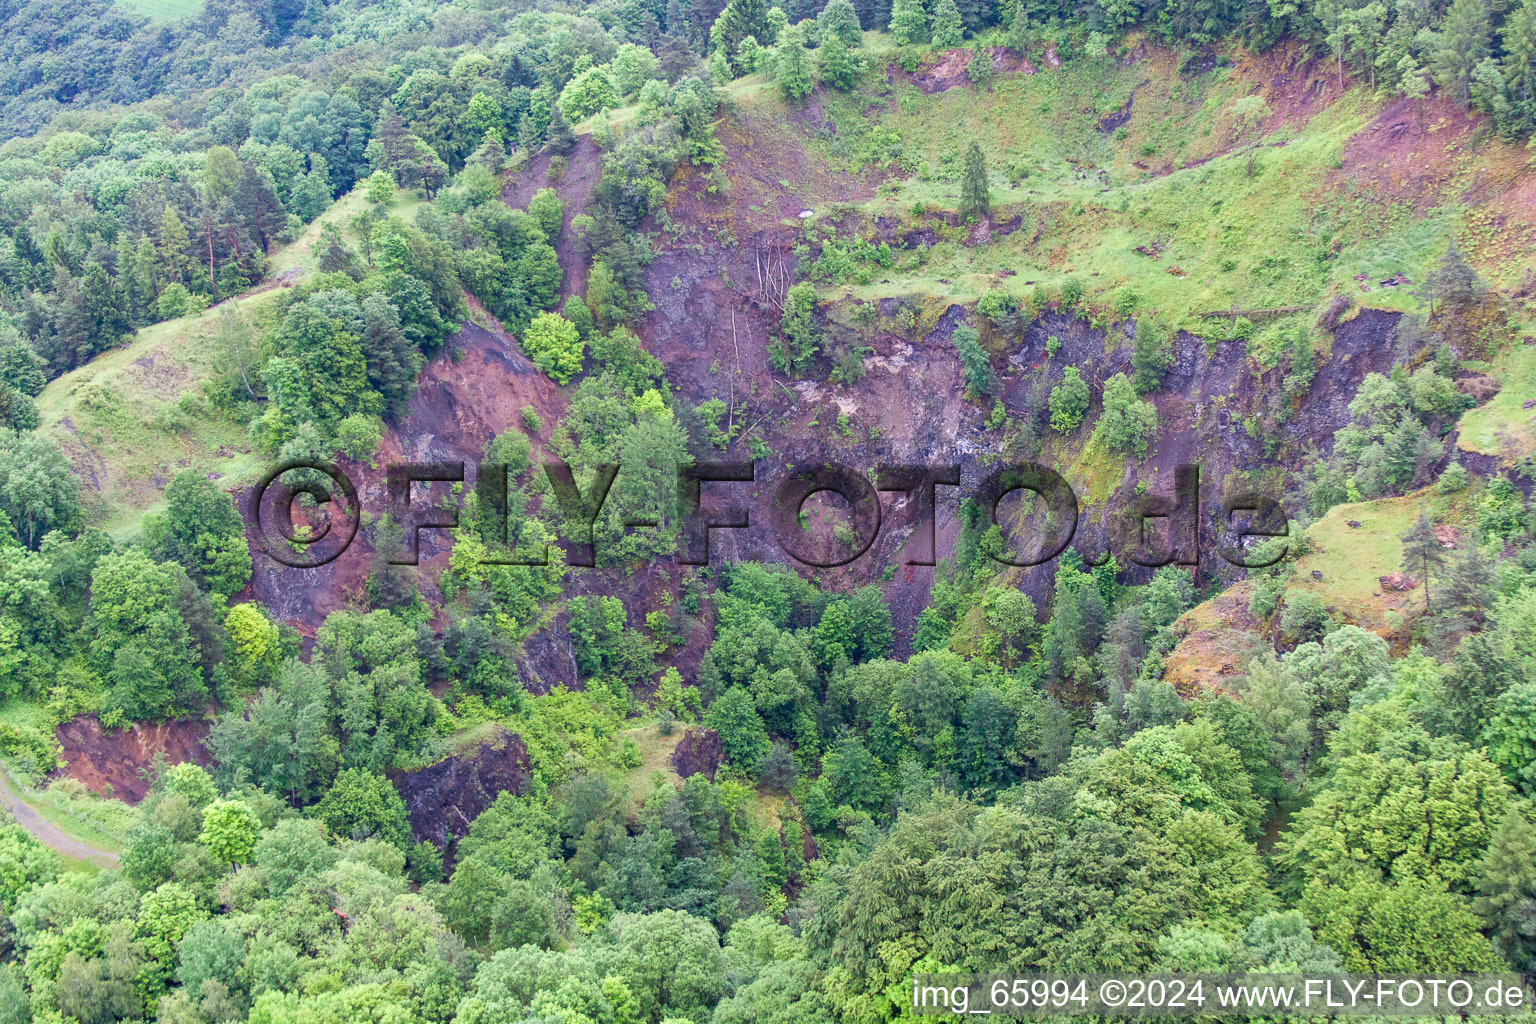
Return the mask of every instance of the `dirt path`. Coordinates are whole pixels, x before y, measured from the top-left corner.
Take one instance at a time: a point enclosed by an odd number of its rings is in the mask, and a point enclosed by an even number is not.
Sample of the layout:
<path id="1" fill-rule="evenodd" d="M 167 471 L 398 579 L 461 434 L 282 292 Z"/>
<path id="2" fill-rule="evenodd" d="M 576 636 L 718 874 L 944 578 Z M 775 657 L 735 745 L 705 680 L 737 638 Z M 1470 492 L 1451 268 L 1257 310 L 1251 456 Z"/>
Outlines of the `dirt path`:
<path id="1" fill-rule="evenodd" d="M 105 866 L 116 864 L 119 855 L 82 842 L 72 837 L 44 818 L 15 792 L 9 774 L 0 779 L 0 804 L 10 811 L 17 822 L 44 845 L 65 857 L 76 860 L 89 861 Z"/>

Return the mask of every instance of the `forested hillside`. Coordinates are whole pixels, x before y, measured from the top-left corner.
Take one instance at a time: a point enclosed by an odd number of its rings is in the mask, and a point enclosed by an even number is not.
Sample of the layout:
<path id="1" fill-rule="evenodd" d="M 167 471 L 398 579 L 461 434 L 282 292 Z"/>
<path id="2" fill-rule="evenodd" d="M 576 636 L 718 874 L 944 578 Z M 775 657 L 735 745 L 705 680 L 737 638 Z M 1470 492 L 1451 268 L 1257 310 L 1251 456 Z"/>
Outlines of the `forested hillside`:
<path id="1" fill-rule="evenodd" d="M 0 784 L 19 817 L 0 829 L 0 1022 L 740 1024 L 908 1019 L 913 973 L 964 971 L 1532 971 L 1536 963 L 1536 199 L 1536 0 L 1225 2 L 602 0 L 596 3 L 392 2 L 0 3 Z M 827 493 L 777 512 L 778 481 L 829 467 L 959 466 L 958 488 L 880 479 L 878 534 Z M 979 484 L 996 467 L 1029 460 L 1060 474 L 1080 503 L 1071 546 L 1036 565 L 1041 529 L 1062 523 L 1016 498 L 991 509 Z M 360 497 L 323 503 L 301 492 L 288 539 L 264 537 L 251 501 L 269 467 L 295 461 L 339 466 Z M 1118 510 L 1174 491 L 1199 466 L 1198 565 L 1171 535 L 1150 559 L 1125 545 Z M 750 463 L 751 479 L 708 485 L 707 509 L 750 508 L 750 526 L 711 531 L 706 565 L 679 470 Z M 416 486 L 415 509 L 457 514 L 457 527 L 415 530 L 389 513 L 390 466 L 465 462 L 465 476 Z M 1278 500 L 1289 531 L 1222 559 L 1227 501 L 1248 493 Z M 313 569 L 289 565 L 348 531 L 358 538 Z"/>

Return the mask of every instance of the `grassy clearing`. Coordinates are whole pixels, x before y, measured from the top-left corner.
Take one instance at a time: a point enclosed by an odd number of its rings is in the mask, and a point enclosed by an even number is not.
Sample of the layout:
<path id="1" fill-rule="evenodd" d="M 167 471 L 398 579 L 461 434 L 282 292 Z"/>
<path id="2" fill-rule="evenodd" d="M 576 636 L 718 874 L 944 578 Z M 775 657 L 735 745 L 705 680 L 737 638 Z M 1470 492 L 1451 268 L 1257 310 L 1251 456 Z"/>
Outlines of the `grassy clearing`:
<path id="1" fill-rule="evenodd" d="M 65 778 L 56 781 L 46 789 L 38 790 L 20 785 L 6 772 L 0 771 L 0 783 L 48 822 L 76 840 L 116 854 L 124 847 L 128 831 L 138 819 L 138 811 L 119 800 L 97 796 L 76 780 Z"/>
<path id="2" fill-rule="evenodd" d="M 1337 506 L 1305 531 L 1312 550 L 1297 561 L 1293 585 L 1319 593 L 1328 607 L 1366 628 L 1395 631 L 1400 624 L 1400 613 L 1412 602 L 1422 602 L 1422 589 L 1395 594 L 1381 591 L 1380 577 L 1403 570 L 1401 536 L 1410 529 L 1422 505 L 1426 504 L 1435 523 L 1459 524 L 1465 515 L 1465 495 L 1447 497 L 1428 489 L 1404 496 Z M 1321 581 L 1313 577 L 1314 571 L 1322 575 Z"/>
<path id="3" fill-rule="evenodd" d="M 120 5 L 135 11 L 157 21 L 169 21 L 193 15 L 202 8 L 202 0 L 116 0 Z"/>
<path id="4" fill-rule="evenodd" d="M 89 522 L 121 540 L 137 533 L 142 515 L 160 505 L 164 488 L 179 470 L 190 468 L 212 475 L 229 487 L 248 479 L 259 467 L 245 427 L 209 406 L 201 390 L 212 371 L 212 342 L 220 313 L 218 308 L 140 329 L 131 345 L 109 352 L 49 384 L 37 401 L 42 429 L 60 445 L 86 484 L 83 495 Z M 275 292 L 251 293 L 225 304 L 252 320 L 274 301 Z"/>
<path id="5" fill-rule="evenodd" d="M 672 785 L 682 782 L 681 778 L 672 768 L 671 757 L 684 732 L 685 726 L 679 725 L 670 736 L 662 736 L 656 723 L 652 722 L 622 731 L 618 734 L 620 741 L 632 740 L 640 750 L 641 764 L 630 770 L 623 780 L 638 807 L 661 785 Z"/>
<path id="6" fill-rule="evenodd" d="M 1536 413 L 1524 407 L 1526 401 L 1536 396 L 1536 346 L 1517 345 L 1502 353 L 1492 369 L 1503 385 L 1502 390 L 1485 404 L 1467 411 L 1461 419 L 1458 446 L 1461 450 L 1500 457 L 1508 466 L 1536 452 Z"/>
<path id="7" fill-rule="evenodd" d="M 1379 113 L 1376 98 L 1358 87 L 1305 119 L 1244 124 L 1233 106 L 1254 89 L 1254 70 L 1238 52 L 1234 64 L 1186 80 L 1179 75 L 1180 53 L 1158 52 L 1138 64 L 1071 62 L 1059 69 L 1001 76 L 987 92 L 963 86 L 928 96 L 902 78 L 890 86 L 873 75 L 862 92 L 818 94 L 832 130 L 819 131 L 809 145 L 835 166 L 852 172 L 898 159 L 909 172 L 888 178 L 875 198 L 856 207 L 866 218 L 895 217 L 914 227 L 937 224 L 928 214 L 957 209 L 965 147 L 975 138 L 987 153 L 995 225 L 1019 216 L 1018 230 L 973 245 L 968 231 L 941 231 L 932 247 L 898 253 L 897 267 L 865 281 L 835 282 L 830 296 L 870 299 L 925 293 L 965 302 L 1000 287 L 1023 298 L 1038 284 L 1052 289 L 1075 275 L 1092 303 L 1105 303 L 1124 290 L 1136 293 L 1137 305 L 1179 322 L 1200 311 L 1319 305 L 1336 291 L 1354 295 L 1365 305 L 1407 311 L 1421 308 L 1415 288 L 1360 290 L 1356 274 L 1373 283 L 1403 273 L 1420 282 L 1466 219 L 1452 192 L 1440 204 L 1410 204 L 1335 181 L 1347 143 Z M 1120 109 L 1132 99 L 1130 119 L 1117 129 L 1100 128 L 1102 119 Z"/>
<path id="8" fill-rule="evenodd" d="M 213 344 L 222 310 L 233 310 L 258 329 L 271 317 L 282 292 L 276 281 L 305 277 L 319 269 L 314 249 L 323 223 L 338 223 L 351 241 L 346 222 L 367 205 L 361 189 L 355 189 L 304 230 L 295 240 L 270 254 L 268 279 L 261 286 L 207 310 L 140 329 L 131 342 L 49 383 L 37 400 L 42 430 L 59 444 L 85 482 L 84 499 L 89 525 L 105 530 L 120 541 L 138 536 L 143 514 L 160 509 L 164 488 L 178 471 L 194 468 L 232 490 L 253 481 L 263 463 L 252 447 L 246 427 L 207 403 L 203 385 L 213 376 L 218 355 Z M 410 220 L 422 200 L 413 194 L 400 192 L 390 211 Z"/>
<path id="9" fill-rule="evenodd" d="M 371 205 L 366 197 L 364 188 L 360 186 L 338 200 L 319 217 L 304 228 L 294 241 L 275 250 L 269 257 L 268 280 L 279 278 L 296 271 L 307 276 L 318 271 L 319 256 L 313 251 L 320 237 L 323 225 L 334 225 L 339 228 L 348 245 L 356 249 L 358 243 L 349 226 L 351 219 Z M 400 217 L 408 223 L 412 222 L 416 211 L 426 200 L 415 191 L 397 190 L 395 197 L 386 210 L 388 214 Z"/>

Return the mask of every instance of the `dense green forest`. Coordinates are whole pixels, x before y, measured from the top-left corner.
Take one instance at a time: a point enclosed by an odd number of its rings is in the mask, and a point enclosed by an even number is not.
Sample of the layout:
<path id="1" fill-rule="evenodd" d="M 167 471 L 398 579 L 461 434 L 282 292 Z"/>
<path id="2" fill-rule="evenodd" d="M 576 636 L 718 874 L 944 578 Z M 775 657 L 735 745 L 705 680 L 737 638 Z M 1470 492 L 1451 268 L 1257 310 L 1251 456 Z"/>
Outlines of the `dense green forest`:
<path id="1" fill-rule="evenodd" d="M 1536 120 L 1536 0 L 1087 0 L 597 1 L 213 0 L 169 21 L 103 1 L 0 0 L 0 747 L 9 783 L 50 822 L 113 855 L 104 866 L 63 857 L 15 821 L 0 827 L 0 1022 L 220 1024 L 756 1024 L 907 1019 L 914 971 L 1453 971 L 1536 970 L 1536 459 L 1530 136 Z M 969 454 L 1056 463 L 1097 509 L 1117 487 L 1140 496 L 1179 429 L 1230 484 L 1276 484 L 1292 520 L 1286 557 L 1251 574 L 1146 568 L 1071 548 L 1036 582 L 1000 559 L 1011 534 L 967 499 L 912 614 L 897 563 L 847 577 L 746 558 L 648 576 L 681 542 L 677 468 L 732 457 L 784 464 L 803 434 L 823 442 L 819 457 L 887 455 L 876 361 L 900 370 L 920 350 Z M 538 379 L 472 455 L 507 469 L 505 510 L 464 486 L 452 547 L 430 576 L 387 559 L 401 527 L 382 514 L 364 519 L 370 553 L 340 608 L 309 622 L 278 610 L 237 500 L 269 462 L 338 459 L 363 474 L 410 446 L 423 388 L 466 391 L 472 329 L 510 342 Z M 145 759 L 147 795 L 131 807 L 74 779 L 56 728 L 84 716 L 110 737 L 172 721 L 208 723 L 204 764 Z M 480 743 L 516 744 L 520 777 L 445 842 L 422 835 L 402 793 L 413 773 L 468 759 Z M 742 306 L 742 340 L 685 307 L 705 358 L 692 368 L 660 325 L 687 288 L 685 256 Z M 1455 135 L 1432 188 L 1395 156 L 1373 192 L 1351 140 Z M 553 491 L 547 458 L 613 486 L 594 523 Z M 571 685 L 532 686 L 524 664 L 538 643 L 570 650 Z M 1220 352 L 1234 352 L 1241 394 L 1185 408 Z M 587 541 L 597 565 L 533 564 L 546 545 Z M 708 770 L 686 770 L 675 754 L 715 744 Z M 1219 463 L 1228 434 L 1258 456 Z"/>

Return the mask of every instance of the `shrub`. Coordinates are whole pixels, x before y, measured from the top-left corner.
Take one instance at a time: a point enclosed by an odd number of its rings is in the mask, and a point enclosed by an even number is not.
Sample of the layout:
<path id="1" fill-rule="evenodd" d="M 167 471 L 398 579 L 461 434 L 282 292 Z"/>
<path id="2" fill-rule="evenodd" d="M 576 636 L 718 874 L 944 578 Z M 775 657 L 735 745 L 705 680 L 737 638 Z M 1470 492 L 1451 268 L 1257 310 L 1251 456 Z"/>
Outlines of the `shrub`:
<path id="1" fill-rule="evenodd" d="M 1079 370 L 1072 365 L 1065 370 L 1062 382 L 1052 389 L 1048 401 L 1051 427 L 1061 433 L 1070 433 L 1078 427 L 1090 404 L 1091 396 L 1087 383 L 1082 381 Z"/>
<path id="2" fill-rule="evenodd" d="M 1124 374 L 1111 378 L 1105 385 L 1103 395 L 1103 410 L 1094 433 L 1110 450 L 1120 452 L 1134 452 L 1138 456 L 1146 455 L 1148 438 L 1157 430 L 1157 413 L 1152 403 L 1138 398 L 1135 387 Z"/>
<path id="3" fill-rule="evenodd" d="M 1283 609 L 1281 615 L 1281 631 L 1287 640 L 1296 643 L 1318 639 L 1328 631 L 1333 622 L 1320 596 L 1310 590 L 1292 589 L 1285 592 Z"/>

